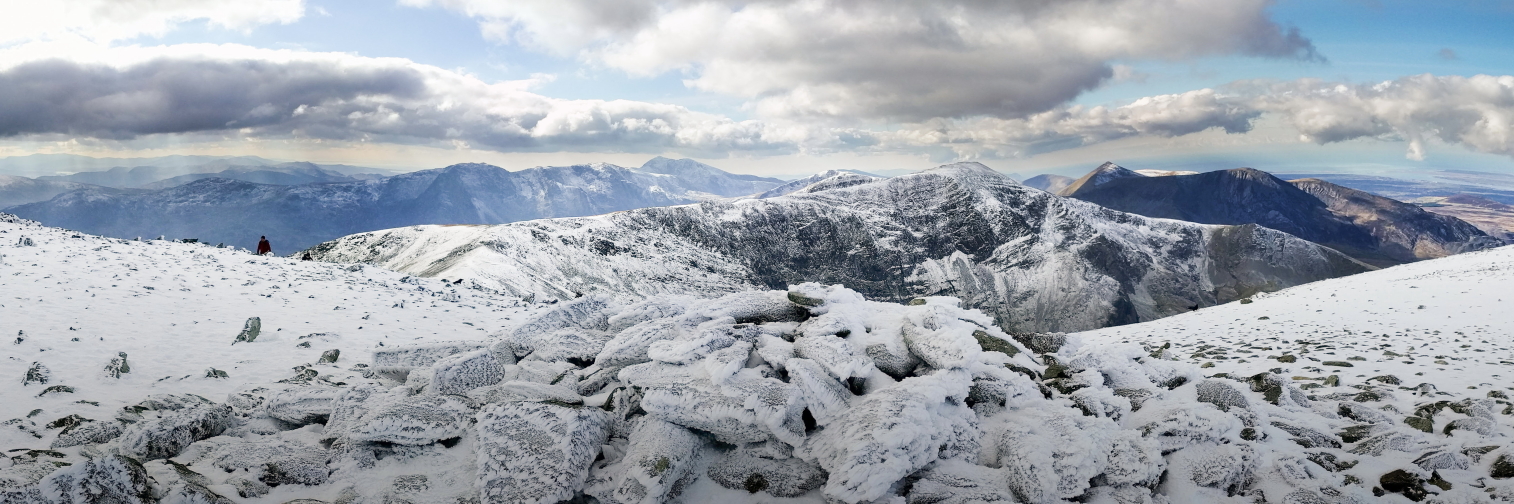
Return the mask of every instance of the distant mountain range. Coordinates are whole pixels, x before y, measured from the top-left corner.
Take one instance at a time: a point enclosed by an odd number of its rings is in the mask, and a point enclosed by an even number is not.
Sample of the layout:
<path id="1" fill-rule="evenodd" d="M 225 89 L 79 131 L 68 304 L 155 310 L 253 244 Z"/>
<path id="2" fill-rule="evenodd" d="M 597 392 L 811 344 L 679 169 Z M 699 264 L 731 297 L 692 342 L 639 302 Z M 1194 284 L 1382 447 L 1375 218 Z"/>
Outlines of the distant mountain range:
<path id="1" fill-rule="evenodd" d="M 713 198 L 755 194 L 783 184 L 783 180 L 732 174 L 689 160 L 654 159 L 637 169 L 601 164 L 535 168 L 512 172 L 487 164 L 462 164 L 369 180 L 279 185 L 218 177 L 204 178 L 164 189 L 124 189 L 90 185 L 43 201 L 11 207 L 5 211 L 50 225 L 109 236 L 126 237 L 163 235 L 251 247 L 261 234 L 269 237 L 279 251 L 297 250 L 351 233 L 418 224 L 495 224 L 542 218 L 591 215 L 643 207 L 685 204 Z M 238 170 L 242 176 L 276 179 L 336 177 L 345 175 L 318 167 L 285 165 L 275 170 Z"/>
<path id="2" fill-rule="evenodd" d="M 1366 271 L 1371 268 L 1336 251 L 1257 225 L 1213 226 L 1141 217 L 1031 189 L 977 163 L 960 163 L 900 177 L 881 179 L 835 172 L 783 197 L 711 200 L 695 205 L 639 209 L 593 217 L 538 220 L 491 226 L 416 226 L 357 234 L 318 245 L 310 251 L 320 261 L 369 263 L 425 277 L 468 278 L 474 285 L 532 299 L 568 299 L 598 291 L 644 297 L 672 294 L 703 296 L 754 288 L 777 288 L 808 281 L 844 285 L 874 299 L 906 302 L 920 296 L 948 295 L 992 315 L 1004 329 L 1016 332 L 1080 330 L 1150 320 L 1302 283 Z"/>
<path id="3" fill-rule="evenodd" d="M 1365 262 L 1385 266 L 1503 245 L 1502 241 L 1457 218 L 1427 212 L 1417 206 L 1316 179 L 1285 181 L 1260 170 L 1241 168 L 1197 174 L 1164 175 L 1150 176 L 1107 162 L 1061 190 L 1060 194 L 1114 209 L 1147 216 L 1214 224 L 1238 224 L 1255 223 L 1334 248 Z"/>
<path id="4" fill-rule="evenodd" d="M 60 194 L 89 187 L 89 185 L 72 182 L 63 182 L 38 180 L 25 177 L 0 175 L 0 208 L 29 203 L 48 200 Z"/>
<path id="5" fill-rule="evenodd" d="M 286 185 L 297 185 L 309 183 L 349 182 L 382 178 L 393 173 L 373 169 L 340 165 L 318 165 L 306 162 L 248 165 L 229 165 L 219 162 L 205 164 L 167 167 L 157 166 L 116 167 L 103 171 L 80 172 L 67 175 L 57 175 L 36 177 L 40 181 L 74 182 L 114 188 L 141 188 L 158 189 L 171 187 L 206 178 L 222 178 L 267 184 Z"/>

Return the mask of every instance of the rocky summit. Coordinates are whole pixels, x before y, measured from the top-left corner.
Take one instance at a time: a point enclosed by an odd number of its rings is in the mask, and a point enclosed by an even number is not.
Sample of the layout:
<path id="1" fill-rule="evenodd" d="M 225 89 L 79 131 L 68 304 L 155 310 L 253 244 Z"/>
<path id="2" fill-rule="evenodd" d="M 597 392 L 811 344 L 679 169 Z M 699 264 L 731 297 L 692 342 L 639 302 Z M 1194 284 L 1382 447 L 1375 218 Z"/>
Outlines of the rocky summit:
<path id="1" fill-rule="evenodd" d="M 641 209 L 588 218 L 553 219 L 486 227 L 418 226 L 351 235 L 310 249 L 316 260 L 370 264 L 431 278 L 468 278 L 507 294 L 532 299 L 569 299 L 596 292 L 643 297 L 674 294 L 708 296 L 756 288 L 779 288 L 808 281 L 844 285 L 873 299 L 904 303 L 921 296 L 952 296 L 993 316 L 997 325 L 1008 332 L 1072 331 L 1145 321 L 1238 299 L 1253 293 L 1367 271 L 1369 267 L 1331 249 L 1258 225 L 1214 226 L 1142 217 L 1028 188 L 978 163 L 961 163 L 885 180 L 842 173 L 782 197 L 708 201 L 695 205 Z"/>

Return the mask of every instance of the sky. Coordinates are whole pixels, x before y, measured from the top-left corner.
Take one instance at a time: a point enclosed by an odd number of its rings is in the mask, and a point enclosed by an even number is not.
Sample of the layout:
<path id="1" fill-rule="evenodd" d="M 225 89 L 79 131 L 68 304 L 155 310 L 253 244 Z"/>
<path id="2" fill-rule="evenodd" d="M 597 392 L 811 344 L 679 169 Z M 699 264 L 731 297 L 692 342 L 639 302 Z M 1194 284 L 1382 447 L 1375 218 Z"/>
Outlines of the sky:
<path id="1" fill-rule="evenodd" d="M 509 169 L 602 161 L 634 166 L 655 155 L 695 158 L 732 171 L 790 177 L 838 167 L 890 173 L 955 161 L 978 161 L 1010 174 L 1083 173 L 1107 159 L 1132 168 L 1221 169 L 1247 165 L 1272 171 L 1390 173 L 1453 169 L 1514 173 L 1514 18 L 1514 1 L 1282 0 L 968 0 L 964 1 L 766 0 L 273 0 L 259 1 L 130 0 L 0 1 L 0 157 L 54 152 L 129 158 L 178 154 L 243 155 L 400 169 L 433 168 L 459 162 L 489 162 Z"/>

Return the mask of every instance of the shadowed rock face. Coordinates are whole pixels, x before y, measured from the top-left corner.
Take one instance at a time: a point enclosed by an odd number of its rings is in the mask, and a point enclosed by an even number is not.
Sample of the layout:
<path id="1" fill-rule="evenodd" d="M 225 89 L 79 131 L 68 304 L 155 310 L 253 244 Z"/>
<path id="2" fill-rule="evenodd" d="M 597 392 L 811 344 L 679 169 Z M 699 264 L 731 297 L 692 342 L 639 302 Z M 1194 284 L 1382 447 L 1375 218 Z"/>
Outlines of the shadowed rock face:
<path id="1" fill-rule="evenodd" d="M 9 212 L 56 226 L 114 237 L 166 236 L 251 246 L 261 234 L 269 237 L 278 251 L 296 250 L 351 233 L 417 224 L 495 224 L 542 218 L 590 215 L 642 207 L 691 203 L 708 197 L 745 195 L 776 187 L 781 180 L 731 174 L 687 160 L 675 161 L 658 158 L 644 171 L 603 164 L 537 168 L 512 172 L 487 164 L 463 164 L 359 182 L 275 185 L 220 178 L 201 179 L 161 190 L 90 188 L 63 194 L 51 200 L 13 207 Z"/>
<path id="2" fill-rule="evenodd" d="M 1290 180 L 1295 186 L 1325 202 L 1332 213 L 1345 219 L 1368 232 L 1375 239 L 1377 254 L 1390 259 L 1409 261 L 1434 258 L 1504 245 L 1502 241 L 1487 234 L 1473 225 L 1455 217 L 1433 213 L 1416 206 L 1316 179 Z"/>
<path id="3" fill-rule="evenodd" d="M 543 220 L 483 228 L 423 226 L 349 236 L 311 249 L 318 260 L 371 263 L 417 275 L 472 278 L 481 284 L 521 296 L 572 298 L 575 292 L 605 291 L 650 297 L 669 294 L 715 294 L 758 287 L 777 288 L 808 281 L 845 285 L 875 299 L 903 302 L 919 296 L 949 295 L 993 315 L 1002 327 L 1014 332 L 1071 331 L 1150 320 L 1252 294 L 1371 269 L 1333 250 L 1258 226 L 1220 227 L 1145 218 L 1027 188 L 977 163 L 962 163 L 902 177 L 766 199 L 704 202 L 698 205 L 642 209 L 591 218 Z"/>
<path id="4" fill-rule="evenodd" d="M 1082 179 L 1089 182 L 1066 189 L 1062 195 L 1145 216 L 1212 224 L 1257 224 L 1337 249 L 1359 260 L 1381 266 L 1397 264 L 1496 246 L 1502 244 L 1469 224 L 1450 217 L 1438 216 L 1411 205 L 1313 179 L 1286 182 L 1258 169 L 1242 168 L 1191 175 L 1149 177 L 1131 172 L 1124 176 L 1102 166 Z"/>

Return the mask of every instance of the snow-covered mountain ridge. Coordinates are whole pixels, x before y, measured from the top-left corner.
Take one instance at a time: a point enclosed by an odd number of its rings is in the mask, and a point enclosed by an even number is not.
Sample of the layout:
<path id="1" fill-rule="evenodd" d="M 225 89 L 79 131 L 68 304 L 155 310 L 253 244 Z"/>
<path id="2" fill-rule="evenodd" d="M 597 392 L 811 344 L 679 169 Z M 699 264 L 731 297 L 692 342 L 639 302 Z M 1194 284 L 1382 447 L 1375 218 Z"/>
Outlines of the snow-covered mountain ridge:
<path id="1" fill-rule="evenodd" d="M 18 382 L 0 389 L 0 499 L 7 503 L 312 503 L 554 503 L 558 502 L 643 503 L 1236 503 L 1502 502 L 1514 499 L 1513 405 L 1494 387 L 1461 388 L 1458 375 L 1488 370 L 1422 365 L 1420 375 L 1378 376 L 1371 361 L 1337 356 L 1352 368 L 1308 360 L 1355 345 L 1382 347 L 1374 320 L 1395 329 L 1412 322 L 1415 336 L 1509 334 L 1514 321 L 1493 311 L 1514 267 L 1514 248 L 1507 247 L 1320 282 L 1168 319 L 1092 333 L 1012 336 L 997 329 L 992 318 L 943 296 L 898 304 L 869 301 L 846 287 L 806 284 L 705 298 L 671 294 L 646 300 L 594 295 L 549 305 L 514 306 L 488 292 L 377 270 L 263 257 L 196 244 L 122 241 L 82 235 L 0 215 L 0 332 L 20 331 L 0 372 Z M 1310 341 L 1265 373 L 1233 358 L 1204 369 L 1180 348 L 1208 335 L 1268 345 L 1267 337 Z M 1349 334 L 1315 335 L 1318 328 L 1292 320 L 1264 335 L 1218 324 L 1289 309 L 1338 299 L 1317 322 L 1363 323 Z M 1496 343 L 1450 348 L 1453 358 L 1507 350 Z M 257 336 L 233 344 L 249 314 L 261 315 Z M 1451 318 L 1458 308 L 1486 319 Z"/>
<path id="2" fill-rule="evenodd" d="M 55 226 L 122 238 L 165 235 L 172 238 L 194 238 L 210 242 L 249 245 L 265 234 L 280 251 L 298 250 L 351 233 L 417 224 L 493 224 L 542 218 L 591 215 L 635 208 L 689 203 L 708 199 L 752 195 L 782 184 L 781 180 L 733 174 L 689 160 L 655 158 L 640 168 L 627 168 L 604 163 L 532 168 L 513 172 L 487 164 L 468 163 L 357 182 L 275 185 L 220 178 L 202 179 L 160 190 L 89 188 L 62 194 L 50 200 L 13 207 L 6 211 Z"/>
<path id="3" fill-rule="evenodd" d="M 1131 215 L 1030 189 L 978 163 L 961 163 L 885 180 L 841 173 L 784 197 L 708 201 L 695 205 L 631 210 L 596 217 L 541 220 L 494 226 L 419 226 L 352 235 L 310 249 L 317 260 L 373 264 L 419 276 L 468 279 L 520 297 L 569 299 L 591 291 L 647 297 L 672 292 L 710 296 L 754 288 L 779 288 L 804 281 L 845 285 L 875 299 L 903 302 L 918 296 L 951 295 L 994 316 L 1002 328 L 1014 332 L 1078 330 L 1149 320 L 1267 290 L 1364 271 L 1369 268 L 1327 248 L 1257 226 L 1209 226 Z"/>

